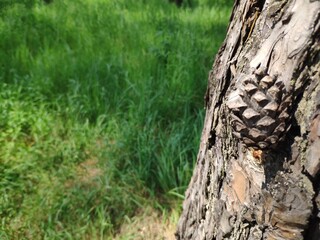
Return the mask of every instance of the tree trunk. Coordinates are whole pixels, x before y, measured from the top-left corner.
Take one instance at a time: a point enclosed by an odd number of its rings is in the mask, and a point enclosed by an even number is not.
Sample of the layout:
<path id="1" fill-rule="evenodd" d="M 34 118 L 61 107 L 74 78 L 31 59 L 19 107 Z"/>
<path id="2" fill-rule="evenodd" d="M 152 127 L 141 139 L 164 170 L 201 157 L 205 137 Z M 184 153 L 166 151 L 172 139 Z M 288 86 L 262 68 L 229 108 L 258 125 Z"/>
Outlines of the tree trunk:
<path id="1" fill-rule="evenodd" d="M 302 0 L 236 0 L 234 6 L 226 38 L 214 62 L 213 69 L 210 73 L 206 98 L 206 114 L 197 161 L 191 181 L 187 190 L 176 234 L 177 239 L 297 239 L 320 239 L 320 197 L 319 193 L 320 185 L 320 62 L 320 1 Z"/>

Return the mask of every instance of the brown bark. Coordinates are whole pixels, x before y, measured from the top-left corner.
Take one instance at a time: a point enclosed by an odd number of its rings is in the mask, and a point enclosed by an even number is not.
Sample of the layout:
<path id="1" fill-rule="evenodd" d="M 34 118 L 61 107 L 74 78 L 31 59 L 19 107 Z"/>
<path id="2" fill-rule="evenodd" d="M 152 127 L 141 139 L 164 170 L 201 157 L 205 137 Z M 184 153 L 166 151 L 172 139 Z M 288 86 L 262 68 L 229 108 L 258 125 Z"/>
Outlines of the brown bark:
<path id="1" fill-rule="evenodd" d="M 236 0 L 234 6 L 226 38 L 217 56 L 209 77 L 207 96 L 206 116 L 197 161 L 192 178 L 187 191 L 176 235 L 177 239 L 320 239 L 319 217 L 320 197 L 319 193 L 320 185 L 320 62 L 320 1 L 298 0 L 271 1 L 253 0 Z M 281 112 L 275 111 L 270 115 L 274 130 L 281 124 L 281 130 L 275 134 L 276 130 L 268 131 L 255 126 L 253 122 L 245 119 L 243 114 L 246 109 L 252 108 L 262 116 L 268 101 L 277 103 Z M 269 85 L 264 86 L 261 79 L 266 76 L 271 77 L 282 93 L 277 102 L 268 95 Z M 269 99 L 261 106 L 245 89 L 248 81 L 261 91 L 260 95 Z M 243 88 L 236 96 L 242 104 L 236 106 L 239 102 L 230 104 L 230 98 L 238 88 Z M 275 136 L 271 142 L 268 134 Z"/>

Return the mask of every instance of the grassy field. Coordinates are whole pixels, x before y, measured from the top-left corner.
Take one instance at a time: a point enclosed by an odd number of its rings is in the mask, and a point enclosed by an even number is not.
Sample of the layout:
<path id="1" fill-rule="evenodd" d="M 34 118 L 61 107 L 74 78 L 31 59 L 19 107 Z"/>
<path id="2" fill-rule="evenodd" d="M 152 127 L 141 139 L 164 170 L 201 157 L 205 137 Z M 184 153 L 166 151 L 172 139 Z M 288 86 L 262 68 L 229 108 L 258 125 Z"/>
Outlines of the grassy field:
<path id="1" fill-rule="evenodd" d="M 170 214 L 178 216 L 183 195 L 190 179 L 198 148 L 204 115 L 203 102 L 208 73 L 213 62 L 213 57 L 224 38 L 231 7 L 231 2 L 208 0 L 188 1 L 180 8 L 163 0 L 76 0 L 70 1 L 54 0 L 49 4 L 34 0 L 14 1 L 2 0 L 0 4 L 0 218 L 0 239 L 111 239 L 116 236 L 120 239 L 130 239 L 126 233 L 122 234 L 123 224 L 132 222 L 136 215 L 145 217 L 144 209 L 154 209 L 161 218 L 170 218 Z"/>

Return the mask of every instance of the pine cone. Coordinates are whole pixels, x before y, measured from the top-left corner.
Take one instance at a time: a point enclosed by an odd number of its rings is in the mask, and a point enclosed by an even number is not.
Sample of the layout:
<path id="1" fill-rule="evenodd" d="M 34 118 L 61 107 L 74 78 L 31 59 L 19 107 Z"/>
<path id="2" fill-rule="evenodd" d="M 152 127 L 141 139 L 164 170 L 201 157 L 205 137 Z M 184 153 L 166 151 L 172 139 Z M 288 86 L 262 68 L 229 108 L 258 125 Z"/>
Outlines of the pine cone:
<path id="1" fill-rule="evenodd" d="M 228 108 L 232 111 L 232 120 L 233 134 L 244 142 L 248 146 L 255 147 L 261 149 L 274 148 L 277 146 L 278 142 L 284 139 L 286 133 L 290 127 L 289 125 L 290 115 L 288 114 L 291 103 L 291 96 L 287 92 L 285 87 L 282 82 L 268 75 L 261 76 L 257 75 L 241 75 L 237 80 L 235 85 L 236 89 L 229 94 L 227 104 Z"/>

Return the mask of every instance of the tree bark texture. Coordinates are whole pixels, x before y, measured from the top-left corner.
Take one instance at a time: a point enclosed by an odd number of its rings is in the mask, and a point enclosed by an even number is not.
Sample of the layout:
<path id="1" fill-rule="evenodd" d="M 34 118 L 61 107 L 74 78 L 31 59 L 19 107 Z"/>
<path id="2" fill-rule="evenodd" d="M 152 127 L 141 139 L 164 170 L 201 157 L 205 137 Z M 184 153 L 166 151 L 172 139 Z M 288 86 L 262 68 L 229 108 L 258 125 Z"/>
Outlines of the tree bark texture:
<path id="1" fill-rule="evenodd" d="M 191 181 L 187 190 L 176 234 L 176 239 L 286 239 L 320 239 L 320 173 L 320 5 L 320 1 L 302 0 L 235 0 L 226 38 L 216 57 L 209 79 L 206 97 L 206 114 L 197 161 Z"/>

